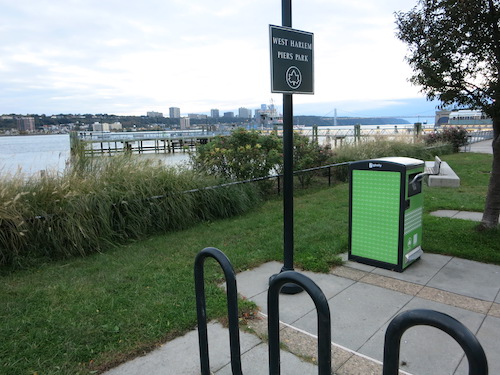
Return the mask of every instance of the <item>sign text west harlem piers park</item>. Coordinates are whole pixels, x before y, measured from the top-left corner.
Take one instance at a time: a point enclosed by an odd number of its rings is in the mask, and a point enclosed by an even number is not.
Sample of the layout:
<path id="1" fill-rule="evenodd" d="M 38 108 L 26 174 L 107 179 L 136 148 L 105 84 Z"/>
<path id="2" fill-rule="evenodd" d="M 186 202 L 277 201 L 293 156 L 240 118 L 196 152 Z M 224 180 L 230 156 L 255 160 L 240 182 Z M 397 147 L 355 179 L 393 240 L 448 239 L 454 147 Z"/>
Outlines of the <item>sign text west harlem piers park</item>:
<path id="1" fill-rule="evenodd" d="M 313 70 L 314 48 L 313 33 L 306 32 L 284 27 L 270 25 L 271 77 L 271 90 L 273 93 L 306 94 L 314 94 L 314 75 Z"/>

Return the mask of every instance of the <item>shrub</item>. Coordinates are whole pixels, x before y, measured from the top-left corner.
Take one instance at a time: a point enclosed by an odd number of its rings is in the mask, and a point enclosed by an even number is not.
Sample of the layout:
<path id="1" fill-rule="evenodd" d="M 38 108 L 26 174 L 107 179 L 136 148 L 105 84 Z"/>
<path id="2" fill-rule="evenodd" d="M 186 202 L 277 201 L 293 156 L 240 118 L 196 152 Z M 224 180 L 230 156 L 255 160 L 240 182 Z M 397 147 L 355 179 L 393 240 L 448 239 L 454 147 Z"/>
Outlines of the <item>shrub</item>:
<path id="1" fill-rule="evenodd" d="M 282 157 L 282 143 L 280 138 L 276 134 L 264 135 L 256 131 L 248 131 L 242 128 L 238 128 L 232 132 L 231 136 L 220 136 L 216 137 L 208 143 L 199 147 L 196 153 L 191 155 L 191 162 L 194 170 L 202 172 L 229 180 L 244 180 L 259 177 L 263 177 L 267 176 L 280 164 Z"/>
<path id="2" fill-rule="evenodd" d="M 451 144 L 454 152 L 459 152 L 460 147 L 464 146 L 467 142 L 467 136 L 468 134 L 466 129 L 462 127 L 446 127 L 440 131 L 430 133 L 424 136 L 424 140 L 427 145 L 433 145 L 439 143 L 444 143 Z"/>
<path id="3" fill-rule="evenodd" d="M 302 170 L 317 167 L 326 164 L 332 154 L 330 146 L 325 147 L 318 144 L 318 142 L 313 140 L 309 137 L 295 133 L 294 136 L 294 148 L 293 152 L 294 164 L 294 170 Z M 303 188 L 309 186 L 314 175 L 313 173 L 303 173 L 298 175 L 299 181 Z"/>
<path id="4" fill-rule="evenodd" d="M 217 137 L 207 144 L 199 147 L 197 153 L 191 155 L 191 161 L 194 170 L 230 180 L 243 180 L 268 176 L 274 173 L 282 173 L 283 167 L 283 142 L 275 133 L 266 135 L 256 131 L 248 131 L 239 127 L 230 136 L 222 137 Z M 322 165 L 327 161 L 330 155 L 329 148 L 322 147 L 308 137 L 298 134 L 294 134 L 294 170 L 306 169 Z M 311 177 L 307 175 L 302 175 L 298 178 L 303 185 L 307 185 Z"/>

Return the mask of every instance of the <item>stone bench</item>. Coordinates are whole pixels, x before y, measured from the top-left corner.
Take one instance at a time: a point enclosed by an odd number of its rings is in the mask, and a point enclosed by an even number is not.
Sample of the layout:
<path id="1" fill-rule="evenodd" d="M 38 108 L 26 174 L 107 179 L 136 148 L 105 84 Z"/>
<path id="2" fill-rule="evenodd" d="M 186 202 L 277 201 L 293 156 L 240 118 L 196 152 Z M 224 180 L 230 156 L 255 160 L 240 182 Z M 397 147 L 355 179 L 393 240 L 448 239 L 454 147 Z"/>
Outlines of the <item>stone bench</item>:
<path id="1" fill-rule="evenodd" d="M 457 175 L 447 163 L 442 161 L 439 157 L 436 156 L 434 161 L 425 161 L 425 171 L 428 175 L 427 176 L 427 183 L 429 187 L 449 187 L 456 188 L 460 186 L 460 179 Z"/>

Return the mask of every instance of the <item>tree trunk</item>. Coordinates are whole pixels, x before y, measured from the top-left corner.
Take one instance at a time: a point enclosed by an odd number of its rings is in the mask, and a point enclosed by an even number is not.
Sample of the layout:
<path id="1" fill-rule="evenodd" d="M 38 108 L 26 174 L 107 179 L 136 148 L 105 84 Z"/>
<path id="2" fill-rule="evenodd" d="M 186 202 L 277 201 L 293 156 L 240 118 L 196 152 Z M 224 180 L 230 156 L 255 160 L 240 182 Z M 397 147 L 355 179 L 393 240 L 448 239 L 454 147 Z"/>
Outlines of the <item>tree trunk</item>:
<path id="1" fill-rule="evenodd" d="M 492 144 L 493 152 L 493 158 L 492 167 L 484 211 L 481 223 L 478 229 L 487 229 L 494 228 L 499 224 L 500 206 L 500 136 L 499 131 L 500 119 L 493 119 L 494 137 Z"/>

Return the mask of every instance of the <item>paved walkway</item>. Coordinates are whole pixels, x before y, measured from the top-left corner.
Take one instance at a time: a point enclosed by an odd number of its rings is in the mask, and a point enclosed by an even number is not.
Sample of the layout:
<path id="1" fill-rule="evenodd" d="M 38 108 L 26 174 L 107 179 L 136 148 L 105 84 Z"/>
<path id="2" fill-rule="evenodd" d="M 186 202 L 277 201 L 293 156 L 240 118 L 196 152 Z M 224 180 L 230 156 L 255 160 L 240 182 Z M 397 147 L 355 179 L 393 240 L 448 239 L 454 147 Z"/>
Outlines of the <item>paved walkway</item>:
<path id="1" fill-rule="evenodd" d="M 440 217 L 454 218 L 457 219 L 468 220 L 480 222 L 483 214 L 480 212 L 461 211 L 455 210 L 436 210 L 438 211 L 431 212 L 430 215 Z"/>
<path id="2" fill-rule="evenodd" d="M 402 273 L 394 272 L 348 261 L 344 266 L 336 267 L 328 275 L 303 272 L 319 285 L 328 299 L 332 317 L 332 329 L 333 369 L 337 375 L 355 375 L 380 374 L 383 349 L 383 338 L 387 326 L 394 316 L 403 311 L 418 308 L 433 309 L 450 315 L 465 324 L 478 338 L 485 350 L 489 363 L 490 374 L 500 374 L 500 358 L 498 354 L 500 339 L 500 267 L 436 254 L 424 254 L 422 258 Z M 436 329 L 427 327 L 416 327 L 404 334 L 401 355 L 401 370 L 414 375 L 467 375 L 467 362 L 461 349 L 452 339 Z M 316 315 L 313 304 L 306 292 L 295 295 L 281 295 L 280 300 L 280 320 L 285 324 L 280 336 L 289 351 L 282 351 L 282 374 L 316 374 L 317 370 L 313 364 L 298 358 L 316 358 Z M 271 262 L 237 275 L 239 293 L 255 302 L 261 308 L 262 316 L 247 323 L 258 336 L 242 331 L 242 361 L 244 374 L 268 374 L 267 346 L 264 341 L 268 326 L 265 320 L 268 278 L 282 267 L 278 262 Z M 126 363 L 106 373 L 107 375 L 172 374 L 199 374 L 198 342 L 196 330 L 185 336 L 169 342 L 154 352 Z M 211 367 L 216 375 L 231 374 L 230 367 L 227 330 L 218 324 L 211 324 L 209 332 Z"/>
<path id="3" fill-rule="evenodd" d="M 470 146 L 466 146 L 467 153 L 468 152 L 487 153 L 491 154 L 493 153 L 492 148 L 492 141 L 491 139 L 489 140 L 483 141 L 471 144 Z"/>

